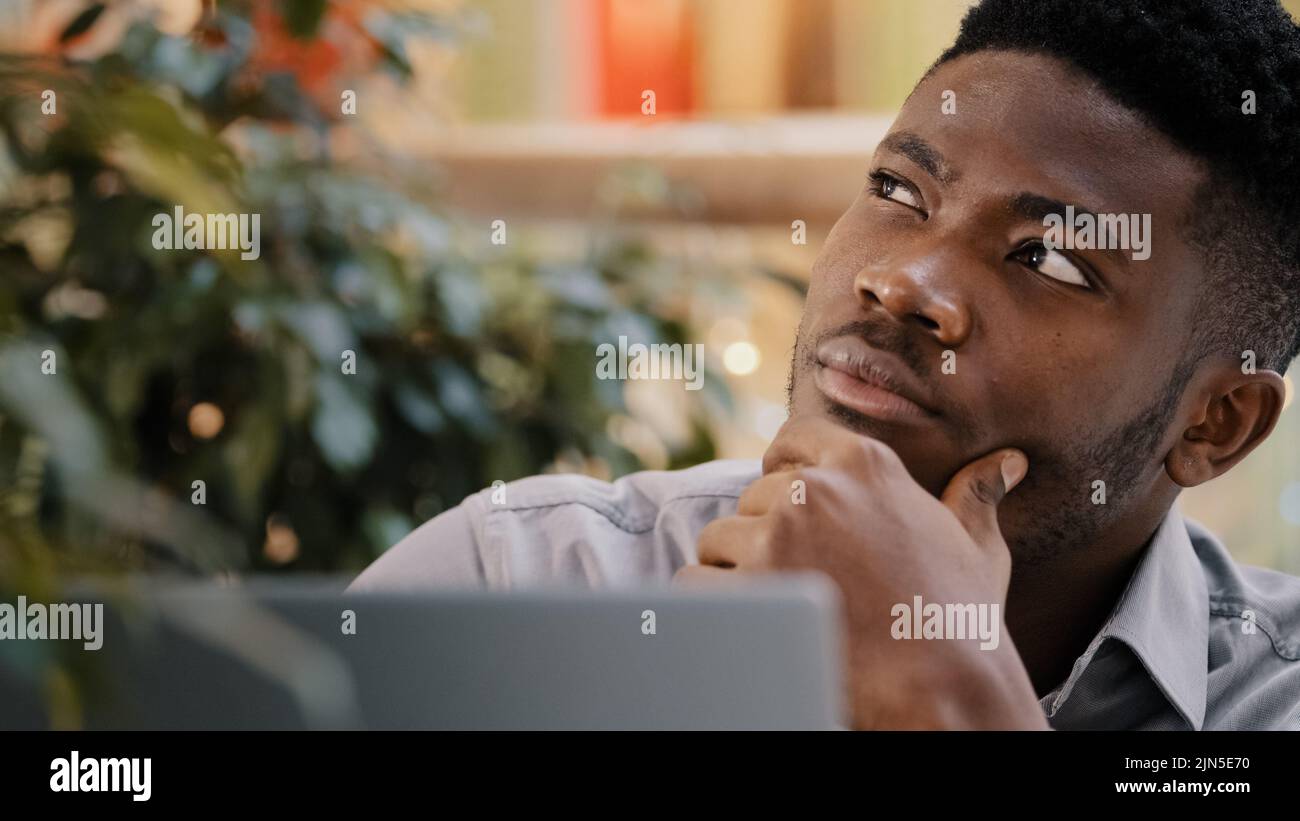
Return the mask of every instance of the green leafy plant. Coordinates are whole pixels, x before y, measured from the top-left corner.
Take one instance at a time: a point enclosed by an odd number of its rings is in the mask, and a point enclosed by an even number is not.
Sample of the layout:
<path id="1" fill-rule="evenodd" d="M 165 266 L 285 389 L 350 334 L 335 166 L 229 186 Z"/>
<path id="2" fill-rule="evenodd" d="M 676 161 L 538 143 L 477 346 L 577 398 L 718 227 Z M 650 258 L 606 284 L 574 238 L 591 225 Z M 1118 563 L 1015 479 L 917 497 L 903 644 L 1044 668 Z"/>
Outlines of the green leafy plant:
<path id="1" fill-rule="evenodd" d="M 114 47 L 91 60 L 7 55 L 0 57 L 0 573 L 4 586 L 39 592 L 70 570 L 173 569 L 206 574 L 245 570 L 354 571 L 423 521 L 494 481 L 540 472 L 568 453 L 600 460 L 614 476 L 641 466 L 635 455 L 605 434 L 610 415 L 625 412 L 622 385 L 595 379 L 594 348 L 620 334 L 661 342 L 687 341 L 683 297 L 704 286 L 697 272 L 656 256 L 632 235 L 612 232 L 577 259 L 549 260 L 469 241 L 454 218 L 438 207 L 434 186 L 398 158 L 371 155 L 364 170 L 331 156 L 330 132 L 351 127 L 328 110 L 347 71 L 410 73 L 403 45 L 411 36 L 455 39 L 459 21 L 393 13 L 377 4 L 220 3 L 185 37 L 161 33 L 147 20 L 134 20 Z M 244 261 L 236 251 L 155 251 L 151 219 L 179 205 L 189 212 L 261 214 L 261 256 Z M 728 401 L 717 379 L 689 401 L 691 438 L 670 451 L 670 467 L 713 457 L 705 406 Z M 113 9 L 95 3 L 63 32 L 66 43 L 86 37 Z M 42 112 L 42 93 L 54 91 L 57 113 Z M 359 67 L 337 55 L 363 52 Z M 337 46 L 340 30 L 357 41 Z"/>

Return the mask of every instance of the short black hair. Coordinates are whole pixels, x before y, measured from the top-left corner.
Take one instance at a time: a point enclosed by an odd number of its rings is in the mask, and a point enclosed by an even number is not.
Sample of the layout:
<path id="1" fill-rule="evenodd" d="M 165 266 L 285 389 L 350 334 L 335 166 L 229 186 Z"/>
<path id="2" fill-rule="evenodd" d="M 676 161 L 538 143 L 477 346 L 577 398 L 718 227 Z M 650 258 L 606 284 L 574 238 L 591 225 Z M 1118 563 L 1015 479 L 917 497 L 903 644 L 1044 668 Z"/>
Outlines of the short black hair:
<path id="1" fill-rule="evenodd" d="M 1197 193 L 1198 205 L 1185 236 L 1204 253 L 1210 283 L 1201 297 L 1193 343 L 1196 355 L 1255 352 L 1258 366 L 1283 371 L 1300 351 L 1300 30 L 1278 0 L 984 0 L 967 12 L 955 43 L 937 60 L 935 67 L 960 56 L 986 50 L 1029 52 L 1060 58 L 1095 79 L 1113 97 L 1188 152 L 1206 161 L 1209 178 Z M 1248 91 L 1254 94 L 1254 113 L 1247 113 Z"/>

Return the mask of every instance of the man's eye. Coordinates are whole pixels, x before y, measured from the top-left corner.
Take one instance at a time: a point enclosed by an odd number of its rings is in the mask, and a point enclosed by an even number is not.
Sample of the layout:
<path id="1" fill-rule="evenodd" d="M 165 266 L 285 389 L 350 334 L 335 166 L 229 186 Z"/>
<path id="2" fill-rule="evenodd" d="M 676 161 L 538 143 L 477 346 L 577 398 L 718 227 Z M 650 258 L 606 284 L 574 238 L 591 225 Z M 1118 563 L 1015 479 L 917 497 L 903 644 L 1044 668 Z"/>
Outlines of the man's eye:
<path id="1" fill-rule="evenodd" d="M 1032 269 L 1061 282 L 1086 288 L 1090 288 L 1088 281 L 1079 268 L 1070 262 L 1068 258 L 1057 250 L 1049 249 L 1039 242 L 1025 247 L 1015 253 L 1013 257 Z"/>
<path id="2" fill-rule="evenodd" d="M 912 191 L 906 185 L 896 178 L 888 174 L 877 171 L 871 173 L 870 177 L 876 194 L 882 198 L 892 200 L 913 208 L 920 209 L 919 201 Z"/>

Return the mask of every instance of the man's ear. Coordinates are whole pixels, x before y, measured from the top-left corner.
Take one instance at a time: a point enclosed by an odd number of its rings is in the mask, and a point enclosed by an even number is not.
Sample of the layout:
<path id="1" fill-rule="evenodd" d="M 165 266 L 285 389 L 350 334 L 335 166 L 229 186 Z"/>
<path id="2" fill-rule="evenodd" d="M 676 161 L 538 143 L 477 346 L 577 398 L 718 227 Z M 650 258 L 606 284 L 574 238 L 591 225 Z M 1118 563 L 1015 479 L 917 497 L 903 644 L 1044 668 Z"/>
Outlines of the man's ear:
<path id="1" fill-rule="evenodd" d="M 1245 375 L 1234 365 L 1226 365 L 1208 374 L 1196 398 L 1193 414 L 1181 436 L 1166 457 L 1165 468 L 1170 478 L 1182 487 L 1193 487 L 1225 473 L 1247 455 L 1271 433 L 1280 415 L 1285 400 L 1285 383 L 1277 372 L 1268 369 Z"/>

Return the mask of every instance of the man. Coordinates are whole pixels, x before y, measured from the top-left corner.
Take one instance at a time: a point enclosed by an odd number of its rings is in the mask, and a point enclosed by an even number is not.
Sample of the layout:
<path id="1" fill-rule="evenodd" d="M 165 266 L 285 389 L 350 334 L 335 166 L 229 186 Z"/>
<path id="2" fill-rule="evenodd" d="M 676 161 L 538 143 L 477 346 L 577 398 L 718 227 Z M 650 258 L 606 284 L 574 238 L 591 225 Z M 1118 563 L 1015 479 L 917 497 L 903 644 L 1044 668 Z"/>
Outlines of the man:
<path id="1" fill-rule="evenodd" d="M 1236 565 L 1215 538 L 1178 515 L 1177 494 L 1228 471 L 1269 436 L 1284 406 L 1283 372 L 1300 344 L 1300 35 L 1276 0 L 985 0 L 967 15 L 956 43 L 918 84 L 876 151 L 863 192 L 834 227 L 815 265 L 790 373 L 790 419 L 759 465 L 718 461 L 675 473 L 640 473 L 609 484 L 576 477 L 536 477 L 511 484 L 498 505 L 490 488 L 423 526 L 361 574 L 356 590 L 471 583 L 506 588 L 553 580 L 612 586 L 663 580 L 704 583 L 786 568 L 823 570 L 843 591 L 853 723 L 860 727 L 1300 729 L 1300 579 Z M 999 605 L 1006 627 L 1002 642 L 900 640 L 896 612 L 918 596 L 930 603 Z"/>

